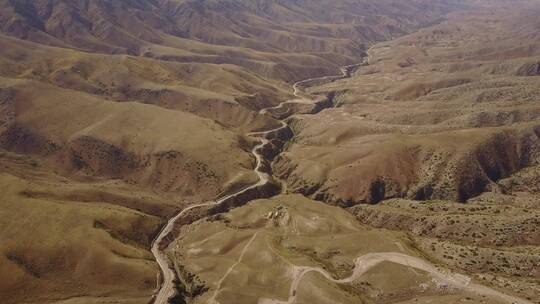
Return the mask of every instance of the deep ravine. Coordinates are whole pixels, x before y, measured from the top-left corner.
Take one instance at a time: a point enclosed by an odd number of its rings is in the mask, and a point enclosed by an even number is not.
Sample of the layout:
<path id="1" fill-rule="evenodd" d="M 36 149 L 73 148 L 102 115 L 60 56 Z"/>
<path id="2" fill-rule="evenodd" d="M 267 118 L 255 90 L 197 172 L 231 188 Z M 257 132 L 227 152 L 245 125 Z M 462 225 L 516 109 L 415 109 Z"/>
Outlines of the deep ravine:
<path id="1" fill-rule="evenodd" d="M 279 194 L 279 191 L 272 191 L 271 176 L 267 173 L 263 171 L 263 163 L 265 160 L 262 152 L 265 146 L 269 144 L 271 139 L 278 137 L 284 133 L 289 134 L 290 138 L 292 134 L 285 120 L 293 115 L 289 115 L 280 120 L 281 126 L 277 128 L 265 131 L 248 133 L 248 135 L 259 139 L 260 143 L 253 148 L 251 152 L 256 159 L 256 165 L 253 171 L 258 175 L 259 181 L 252 185 L 213 201 L 190 206 L 182 210 L 168 221 L 154 240 L 151 247 L 151 251 L 160 268 L 161 274 L 161 285 L 154 295 L 153 304 L 165 304 L 176 294 L 175 285 L 176 274 L 173 269 L 166 253 L 168 245 L 162 246 L 175 227 L 176 223 L 191 210 L 199 208 L 212 208 L 216 212 L 224 212 L 258 198 L 270 197 Z M 300 81 L 293 84 L 293 93 L 296 99 L 285 101 L 276 106 L 259 110 L 259 114 L 266 114 L 271 111 L 282 108 L 287 104 L 313 104 L 317 101 L 303 96 L 301 86 L 310 82 L 331 81 L 335 81 L 340 79 L 349 78 L 357 67 L 368 64 L 371 57 L 368 50 L 368 54 L 361 63 L 342 67 L 341 70 L 342 75 L 327 76 L 312 78 Z M 237 202 L 242 196 L 246 196 L 245 201 Z M 254 199 L 250 192 L 259 193 Z M 266 195 L 259 194 L 264 192 Z"/>
<path id="2" fill-rule="evenodd" d="M 199 208 L 209 208 L 208 215 L 224 212 L 259 198 L 269 198 L 282 192 L 275 191 L 277 186 L 273 185 L 272 177 L 264 170 L 264 148 L 271 143 L 272 139 L 286 138 L 287 141 L 294 136 L 285 119 L 295 114 L 280 118 L 281 126 L 267 131 L 255 132 L 248 134 L 259 139 L 260 143 L 251 150 L 256 159 L 256 165 L 254 169 L 259 178 L 258 182 L 236 192 L 210 202 L 190 206 L 182 210 L 168 221 L 153 242 L 151 250 L 160 268 L 162 277 L 160 288 L 155 292 L 153 300 L 153 304 L 167 304 L 172 297 L 176 295 L 175 283 L 176 275 L 166 254 L 167 249 L 171 242 L 163 245 L 169 239 L 178 221 L 191 210 Z M 383 261 L 390 261 L 426 271 L 435 278 L 446 284 L 481 295 L 494 297 L 509 303 L 524 304 L 533 304 L 530 301 L 502 293 L 489 287 L 471 282 L 469 277 L 438 268 L 423 260 L 418 258 L 393 252 L 386 253 L 370 253 L 356 258 L 354 272 L 350 277 L 343 279 L 335 279 L 328 273 L 322 269 L 314 267 L 295 266 L 293 279 L 287 300 L 269 299 L 260 299 L 259 303 L 270 304 L 292 304 L 296 303 L 298 287 L 303 277 L 310 272 L 317 272 L 321 274 L 327 279 L 336 283 L 350 283 L 370 268 Z M 296 99 L 285 101 L 276 106 L 260 110 L 260 114 L 265 114 L 273 110 L 282 108 L 287 104 L 299 103 L 304 104 L 314 104 L 316 100 L 303 97 L 301 86 L 312 82 L 333 81 L 351 77 L 357 67 L 369 64 L 371 58 L 370 49 L 362 63 L 341 68 L 342 75 L 313 78 L 298 82 L 293 85 L 293 91 Z M 242 257 L 257 234 L 255 234 L 245 247 L 237 263 L 241 261 Z M 210 302 L 216 303 L 215 299 L 218 289 L 213 294 Z M 328 106 L 332 106 L 332 103 L 324 103 Z M 226 278 L 228 273 L 226 273 L 222 280 Z M 234 266 L 229 269 L 230 272 Z"/>

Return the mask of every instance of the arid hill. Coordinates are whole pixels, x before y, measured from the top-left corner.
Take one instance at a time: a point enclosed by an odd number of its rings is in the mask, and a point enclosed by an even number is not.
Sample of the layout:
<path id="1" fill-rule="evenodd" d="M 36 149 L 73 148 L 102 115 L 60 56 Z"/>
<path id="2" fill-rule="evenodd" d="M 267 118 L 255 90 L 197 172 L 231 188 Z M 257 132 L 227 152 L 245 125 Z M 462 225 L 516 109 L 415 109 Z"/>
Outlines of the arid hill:
<path id="1" fill-rule="evenodd" d="M 410 303 L 416 298 L 443 303 L 501 300 L 500 294 L 537 301 L 538 207 L 540 144 L 538 4 L 528 1 L 485 0 L 75 0 L 0 0 L 0 293 L 1 303 L 149 303 L 160 287 L 163 267 L 151 249 L 154 240 L 181 209 L 189 211 L 158 246 L 174 268 L 173 282 L 179 302 L 266 303 L 297 297 L 299 303 L 343 302 Z M 249 201 L 263 196 L 256 187 L 215 207 L 211 202 L 264 180 L 266 176 L 269 188 L 264 197 L 284 192 L 270 199 Z M 360 63 L 368 55 L 365 65 L 344 70 L 345 77 L 331 77 L 294 85 L 296 81 L 340 73 L 340 66 Z M 353 277 L 356 257 L 382 262 Z M 321 270 L 298 277 L 307 266 Z M 472 277 L 473 285 L 464 285 L 461 274 Z M 445 289 L 456 278 L 458 289 Z M 278 129 L 263 137 L 259 131 Z M 345 210 L 328 204 L 355 207 Z M 479 287 L 483 294 L 476 294 L 471 286 Z"/>
<path id="2" fill-rule="evenodd" d="M 183 228 L 182 236 L 171 248 L 179 278 L 178 287 L 189 303 L 207 303 L 215 300 L 221 303 L 287 303 L 294 299 L 294 303 L 355 303 L 359 301 L 371 303 L 513 303 L 500 294 L 538 300 L 538 286 L 536 265 L 540 262 L 538 256 L 538 204 L 518 205 L 508 200 L 506 204 L 494 203 L 482 198 L 467 205 L 448 202 L 435 202 L 387 201 L 378 206 L 362 205 L 350 210 L 356 217 L 342 209 L 310 200 L 300 195 L 283 195 L 267 200 L 257 200 L 230 212 L 205 219 Z M 357 278 L 352 282 L 346 282 L 358 270 Z M 423 263 L 438 265 L 432 269 Z M 488 247 L 493 242 L 497 243 L 497 248 Z M 459 285 L 463 280 L 469 288 Z M 531 213 L 522 208 L 534 208 Z M 481 226 L 472 231 L 471 226 Z"/>
<path id="3" fill-rule="evenodd" d="M 337 91 L 336 108 L 327 110 L 315 116 L 296 117 L 293 123 L 298 135 L 287 151 L 280 156 L 274 167 L 276 173 L 286 179 L 291 191 L 304 193 L 318 199 L 345 205 L 352 205 L 364 202 L 375 203 L 388 198 L 405 197 L 415 199 L 444 199 L 464 201 L 488 189 L 497 190 L 496 182 L 523 168 L 538 164 L 540 152 L 540 104 L 539 78 L 535 76 L 535 65 L 540 55 L 540 37 L 537 32 L 538 24 L 538 10 L 530 9 L 525 11 L 508 9 L 503 12 L 498 10 L 455 14 L 442 24 L 427 28 L 387 43 L 378 44 L 370 49 L 369 65 L 359 67 L 352 78 L 312 88 L 312 92 Z"/>
<path id="4" fill-rule="evenodd" d="M 450 10 L 461 8 L 464 4 L 449 4 L 444 1 L 412 1 L 398 4 L 393 1 L 334 1 L 323 0 L 311 1 L 257 1 L 235 0 L 188 1 L 168 0 L 152 1 L 132 0 L 112 1 L 108 0 L 62 1 L 43 0 L 35 1 L 14 1 L 2 0 L 0 4 L 0 27 L 4 33 L 15 37 L 55 46 L 73 48 L 94 52 L 142 56 L 182 62 L 228 63 L 238 65 L 264 76 L 288 80 L 299 80 L 309 76 L 327 74 L 335 69 L 336 64 L 355 63 L 362 55 L 366 44 L 395 37 L 440 20 Z"/>

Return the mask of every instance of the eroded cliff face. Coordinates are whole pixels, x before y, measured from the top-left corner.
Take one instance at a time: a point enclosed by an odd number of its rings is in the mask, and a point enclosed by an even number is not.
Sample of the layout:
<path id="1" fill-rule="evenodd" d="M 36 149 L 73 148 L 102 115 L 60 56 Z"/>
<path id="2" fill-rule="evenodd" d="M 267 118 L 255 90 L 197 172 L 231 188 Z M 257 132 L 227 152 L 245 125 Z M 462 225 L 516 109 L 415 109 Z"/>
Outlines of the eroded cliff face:
<path id="1" fill-rule="evenodd" d="M 290 296 L 291 264 L 302 267 L 311 263 L 336 277 L 351 275 L 355 256 L 374 250 L 405 253 L 437 261 L 497 287 L 504 291 L 537 300 L 534 266 L 538 264 L 537 166 L 540 87 L 538 81 L 538 10 L 516 16 L 512 7 L 494 13 L 492 0 L 485 5 L 491 9 L 451 15 L 449 21 L 367 51 L 367 43 L 398 37 L 439 20 L 448 12 L 464 8 L 457 1 L 374 1 L 344 0 L 288 1 L 214 0 L 210 1 L 0 0 L 0 214 L 0 275 L 0 293 L 5 303 L 74 301 L 147 302 L 155 293 L 157 272 L 161 270 L 149 248 L 171 216 L 180 215 L 172 224 L 172 232 L 156 243 L 162 254 L 182 234 L 195 237 L 171 265 L 179 276 L 208 275 L 208 282 L 197 282 L 187 294 L 197 301 L 216 293 L 236 304 L 247 286 L 253 289 L 250 300 L 276 296 L 274 291 L 260 286 L 278 286 L 283 300 Z M 344 303 L 371 297 L 373 301 L 392 302 L 415 298 L 420 287 L 416 280 L 430 283 L 428 293 L 456 302 L 471 295 L 447 293 L 429 277 L 385 264 L 350 289 L 307 276 L 302 286 Z M 260 249 L 247 256 L 252 266 L 236 268 L 224 289 L 215 274 L 228 275 L 228 258 L 235 264 L 247 241 Z M 407 283 L 388 292 L 380 273 Z M 312 302 L 311 293 L 298 289 L 300 302 Z M 421 200 L 395 205 L 388 198 L 410 198 Z M 368 54 L 368 63 L 340 70 L 339 66 L 359 63 Z M 320 202 L 297 195 L 276 196 L 282 192 L 301 193 Z M 432 198 L 447 198 L 456 202 L 431 202 Z M 347 211 L 328 205 L 355 206 Z M 252 132 L 275 130 L 260 137 Z M 272 198 L 250 205 L 253 199 Z"/>
<path id="2" fill-rule="evenodd" d="M 10 93 L 1 104 L 3 125 L 0 134 L 0 147 L 8 151 L 35 157 L 65 176 L 72 177 L 120 180 L 162 193 L 173 193 L 204 199 L 210 199 L 238 183 L 249 183 L 257 178 L 252 171 L 253 161 L 250 151 L 254 142 L 246 137 L 237 134 L 213 122 L 188 113 L 163 109 L 158 107 L 133 103 L 113 103 L 91 95 L 83 94 L 74 99 L 72 91 L 30 81 L 21 81 L 10 88 Z M 213 151 L 205 154 L 199 153 L 201 149 Z M 230 172 L 227 166 L 238 166 Z M 198 139 L 197 135 L 202 135 L 205 139 Z"/>
<path id="3" fill-rule="evenodd" d="M 130 0 L 54 1 L 50 0 L 28 1 L 15 1 L 3 0 L 0 4 L 0 30 L 7 35 L 49 45 L 78 49 L 90 52 L 142 56 L 162 61 L 225 64 L 240 66 L 260 76 L 283 80 L 295 81 L 317 76 L 333 74 L 339 65 L 355 63 L 362 55 L 366 44 L 399 36 L 444 19 L 448 12 L 465 8 L 464 1 L 449 4 L 445 1 L 419 1 L 401 4 L 397 7 L 394 2 L 385 0 L 374 3 L 367 1 L 335 1 L 320 0 L 308 2 L 252 1 L 241 0 L 197 1 L 136 1 Z"/>
<path id="4" fill-rule="evenodd" d="M 534 57 L 538 55 L 537 48 L 513 49 L 518 33 L 530 32 L 531 45 L 540 46 L 540 38 L 532 31 L 537 22 L 531 12 L 515 12 L 506 16 L 495 17 L 479 13 L 478 20 L 464 15 L 455 15 L 448 22 L 390 42 L 376 45 L 368 51 L 368 65 L 358 67 L 351 78 L 316 84 L 306 90 L 313 94 L 327 94 L 333 91 L 335 108 L 325 110 L 314 116 L 299 116 L 292 126 L 296 136 L 273 164 L 275 174 L 284 180 L 289 191 L 302 193 L 316 199 L 345 206 L 366 203 L 376 203 L 389 198 L 405 198 L 421 200 L 442 199 L 463 202 L 487 190 L 502 191 L 496 182 L 524 168 L 539 164 L 539 78 L 515 71 L 534 71 Z M 470 42 L 481 36 L 478 32 L 479 27 L 486 31 L 500 31 L 502 39 L 484 35 L 485 45 L 471 46 Z M 511 27 L 518 18 L 523 25 L 520 30 Z M 496 18 L 501 24 L 488 23 Z M 466 51 L 470 54 L 464 58 L 461 54 Z"/>
<path id="5" fill-rule="evenodd" d="M 539 126 L 523 126 L 516 129 L 481 131 L 462 134 L 451 134 L 458 137 L 444 139 L 445 134 L 438 134 L 442 141 L 456 140 L 457 145 L 450 145 L 446 142 L 436 145 L 439 139 L 432 137 L 435 142 L 428 143 L 426 136 L 420 139 L 416 136 L 394 138 L 390 137 L 378 138 L 378 141 L 356 146 L 358 150 L 341 151 L 337 153 L 321 147 L 320 158 L 308 159 L 315 156 L 303 154 L 302 149 L 293 147 L 278 157 L 274 164 L 274 171 L 277 176 L 284 178 L 290 191 L 299 192 L 329 202 L 344 205 L 363 203 L 376 203 L 385 199 L 401 197 L 421 200 L 440 199 L 464 201 L 496 186 L 495 182 L 523 168 L 539 162 L 540 147 L 538 134 Z M 483 136 L 480 140 L 472 144 L 464 142 L 476 136 Z M 349 160 L 333 168 L 332 165 L 344 159 Z M 394 146 L 398 140 L 400 145 Z"/>

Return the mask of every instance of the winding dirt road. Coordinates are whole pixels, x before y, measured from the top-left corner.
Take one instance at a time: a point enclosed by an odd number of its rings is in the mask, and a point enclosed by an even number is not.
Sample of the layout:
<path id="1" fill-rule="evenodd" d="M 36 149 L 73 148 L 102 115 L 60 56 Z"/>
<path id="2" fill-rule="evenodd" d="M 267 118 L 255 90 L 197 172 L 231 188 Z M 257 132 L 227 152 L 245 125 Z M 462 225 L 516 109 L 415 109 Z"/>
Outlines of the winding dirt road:
<path id="1" fill-rule="evenodd" d="M 261 142 L 253 148 L 251 152 L 256 157 L 256 166 L 254 169 L 260 181 L 241 190 L 223 197 L 218 200 L 189 206 L 170 219 L 154 240 L 152 244 L 151 250 L 161 270 L 162 276 L 162 283 L 154 298 L 154 304 L 167 304 L 169 299 L 175 295 L 175 289 L 174 280 L 176 276 L 170 265 L 166 252 L 167 248 L 160 250 L 160 244 L 172 231 L 177 220 L 183 216 L 189 211 L 198 208 L 219 205 L 233 197 L 240 195 L 252 189 L 263 185 L 269 182 L 270 176 L 261 170 L 263 162 L 263 157 L 260 152 L 264 146 L 268 144 L 269 140 L 265 136 L 273 132 L 275 132 L 287 127 L 286 123 L 281 120 L 281 126 L 271 130 L 251 133 L 248 135 L 258 137 Z"/>
<path id="2" fill-rule="evenodd" d="M 265 114 L 272 110 L 279 109 L 283 108 L 284 105 L 289 104 L 312 104 L 314 101 L 311 99 L 301 96 L 301 91 L 300 86 L 303 84 L 315 81 L 333 81 L 337 80 L 351 77 L 352 74 L 355 68 L 363 65 L 368 64 L 372 57 L 369 53 L 371 49 L 367 51 L 367 57 L 361 63 L 345 66 L 340 68 L 342 75 L 326 76 L 311 78 L 300 81 L 293 84 L 293 95 L 297 98 L 295 99 L 289 100 L 282 102 L 275 106 L 262 109 L 258 112 L 261 114 Z"/>
<path id="3" fill-rule="evenodd" d="M 174 280 L 176 277 L 174 272 L 169 263 L 169 260 L 166 254 L 167 248 L 160 250 L 160 243 L 171 233 L 177 220 L 183 216 L 189 211 L 198 208 L 219 205 L 231 198 L 242 194 L 252 189 L 263 185 L 269 182 L 270 176 L 261 170 L 263 162 L 263 157 L 260 152 L 264 146 L 270 143 L 266 136 L 287 127 L 287 124 L 281 119 L 281 126 L 267 131 L 249 133 L 248 135 L 257 137 L 262 142 L 253 148 L 251 152 L 256 157 L 256 166 L 253 171 L 258 175 L 259 181 L 255 184 L 251 185 L 239 191 L 223 197 L 218 200 L 190 206 L 182 210 L 169 220 L 152 243 L 151 251 L 160 268 L 162 276 L 162 282 L 159 288 L 154 295 L 154 304 L 167 304 L 169 299 L 175 295 L 175 287 Z M 362 63 L 341 68 L 342 75 L 318 77 L 312 78 L 297 82 L 293 85 L 293 94 L 297 99 L 285 101 L 274 107 L 271 107 L 260 110 L 260 114 L 264 114 L 273 109 L 282 108 L 285 104 L 292 103 L 302 103 L 306 104 L 313 103 L 313 100 L 300 96 L 300 91 L 299 86 L 304 83 L 317 80 L 335 80 L 345 78 L 351 76 L 351 68 L 362 65 L 366 60 L 365 58 Z M 368 52 L 367 63 L 370 57 Z"/>
<path id="4" fill-rule="evenodd" d="M 206 207 L 215 205 L 219 205 L 232 197 L 237 196 L 249 190 L 265 184 L 265 183 L 269 182 L 269 175 L 261 170 L 263 158 L 259 151 L 263 147 L 270 142 L 263 136 L 278 129 L 283 128 L 283 126 L 273 130 L 256 133 L 261 135 L 261 143 L 257 145 L 252 149 L 252 153 L 256 158 L 256 166 L 254 170 L 257 174 L 259 178 L 258 182 L 237 192 L 223 197 L 218 200 L 190 206 L 184 209 L 169 220 L 154 240 L 152 244 L 151 250 L 161 270 L 162 276 L 162 283 L 154 298 L 154 304 L 167 304 L 169 299 L 175 295 L 175 287 L 174 280 L 176 276 L 169 263 L 169 260 L 165 252 L 168 249 L 160 250 L 160 244 L 172 231 L 177 220 L 186 214 L 190 210 L 202 207 Z"/>
<path id="5" fill-rule="evenodd" d="M 170 219 L 160 232 L 152 244 L 151 251 L 161 270 L 162 276 L 162 283 L 158 292 L 155 294 L 154 303 L 166 304 L 170 298 L 174 296 L 175 292 L 174 285 L 175 273 L 169 265 L 165 250 L 161 251 L 159 245 L 168 234 L 172 231 L 175 222 L 190 210 L 201 207 L 211 205 L 211 203 L 204 203 L 191 206 L 184 209 L 175 216 Z"/>
<path id="6" fill-rule="evenodd" d="M 260 299 L 259 304 L 292 304 L 297 302 L 298 288 L 305 275 L 312 272 L 320 273 L 327 279 L 336 283 L 350 283 L 357 279 L 371 268 L 384 261 L 389 261 L 425 271 L 441 284 L 451 286 L 474 293 L 494 297 L 511 303 L 522 304 L 532 304 L 532 302 L 505 294 L 485 286 L 471 282 L 469 277 L 442 271 L 426 261 L 418 258 L 395 252 L 371 253 L 358 257 L 355 261 L 355 269 L 350 277 L 342 279 L 335 279 L 327 272 L 321 268 L 293 265 L 293 281 L 290 288 L 289 297 L 286 301 L 274 299 Z M 223 197 L 218 200 L 190 206 L 182 210 L 176 215 L 170 219 L 152 243 L 151 250 L 161 270 L 162 276 L 162 283 L 154 298 L 154 304 L 167 304 L 169 299 L 175 295 L 175 286 L 174 281 L 176 276 L 170 265 L 166 253 L 167 248 L 160 250 L 160 244 L 172 231 L 177 220 L 193 209 L 221 204 L 229 199 L 244 193 L 249 190 L 263 185 L 269 182 L 270 176 L 261 170 L 263 163 L 262 148 L 269 143 L 267 135 L 287 127 L 286 121 L 281 120 L 281 126 L 271 130 L 247 134 L 258 138 L 261 142 L 253 148 L 251 152 L 256 158 L 256 166 L 254 170 L 260 179 L 257 183 L 236 192 Z M 276 106 L 260 110 L 260 114 L 265 114 L 272 110 L 281 108 L 285 105 L 296 103 L 309 104 L 315 101 L 301 96 L 301 85 L 314 81 L 332 81 L 350 77 L 356 67 L 370 63 L 371 58 L 370 49 L 362 63 L 341 67 L 341 75 L 312 78 L 297 82 L 293 86 L 293 94 L 297 99 L 290 100 L 282 102 Z M 236 263 L 232 265 L 221 279 L 218 285 L 220 286 L 230 273 L 241 261 L 247 250 L 257 235 L 256 233 L 246 245 Z M 209 302 L 218 303 L 215 299 L 219 287 Z"/>
<path id="7" fill-rule="evenodd" d="M 371 253 L 360 256 L 355 261 L 355 268 L 351 276 L 343 279 L 334 279 L 329 273 L 322 269 L 317 267 L 297 266 L 293 266 L 293 279 L 289 293 L 289 298 L 285 301 L 281 300 L 264 298 L 259 300 L 258 304 L 295 304 L 297 301 L 299 284 L 307 273 L 315 272 L 321 274 L 328 280 L 335 283 L 350 283 L 356 280 L 369 270 L 380 263 L 387 261 L 403 265 L 424 271 L 430 274 L 440 286 L 451 286 L 468 292 L 491 297 L 505 301 L 509 303 L 524 304 L 534 304 L 527 300 L 505 294 L 493 289 L 480 284 L 472 283 L 470 278 L 463 275 L 441 270 L 424 260 L 411 256 L 395 252 L 387 252 L 383 253 Z"/>

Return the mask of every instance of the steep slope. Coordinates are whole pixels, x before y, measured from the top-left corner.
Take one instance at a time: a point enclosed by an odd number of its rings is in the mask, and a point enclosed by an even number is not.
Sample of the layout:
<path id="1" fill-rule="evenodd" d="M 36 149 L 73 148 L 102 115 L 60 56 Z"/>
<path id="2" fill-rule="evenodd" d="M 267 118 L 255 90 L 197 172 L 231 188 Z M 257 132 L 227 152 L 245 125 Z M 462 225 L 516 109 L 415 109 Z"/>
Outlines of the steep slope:
<path id="1" fill-rule="evenodd" d="M 485 192 L 463 204 L 447 201 L 427 201 L 421 202 L 399 199 L 389 200 L 374 206 L 368 205 L 356 206 L 350 209 L 362 223 L 374 227 L 407 232 L 414 241 L 416 247 L 433 260 L 465 273 L 471 274 L 475 278 L 497 288 L 510 290 L 520 294 L 525 298 L 533 302 L 540 300 L 539 296 L 540 284 L 538 273 L 540 234 L 539 226 L 540 218 L 538 183 L 540 172 L 537 165 L 516 172 L 507 178 L 500 180 L 498 184 L 502 191 Z"/>
<path id="2" fill-rule="evenodd" d="M 512 288 L 490 287 L 491 283 L 476 277 L 471 277 L 453 271 L 432 260 L 427 260 L 425 255 L 405 233 L 383 229 L 375 229 L 359 224 L 351 214 L 342 209 L 313 201 L 299 195 L 281 195 L 268 200 L 257 200 L 226 214 L 220 214 L 184 227 L 182 235 L 170 250 L 174 254 L 179 281 L 187 301 L 194 303 L 324 303 L 332 302 L 347 303 L 369 302 L 374 303 L 459 303 L 481 303 L 485 301 L 492 303 L 529 303 L 519 298 L 529 285 L 526 280 L 514 282 Z M 513 265 L 521 258 L 520 273 L 532 272 L 537 259 L 532 251 L 511 256 Z M 491 263 L 497 268 L 505 262 L 495 260 Z"/>
<path id="3" fill-rule="evenodd" d="M 150 56 L 166 60 L 195 62 L 232 63 L 270 77 L 288 80 L 306 78 L 314 75 L 329 74 L 337 65 L 356 61 L 363 53 L 364 45 L 373 41 L 391 38 L 440 20 L 448 11 L 465 7 L 461 4 L 449 4 L 444 1 L 417 1 L 397 4 L 393 1 L 381 1 L 374 4 L 368 1 L 341 1 L 337 3 L 325 0 L 311 1 L 248 1 L 242 0 L 184 1 L 167 0 L 155 1 L 130 0 L 114 1 L 107 0 L 63 1 L 42 0 L 38 1 L 18 1 L 2 0 L 0 4 L 0 27 L 3 32 L 16 37 L 57 46 L 82 49 L 87 51 Z"/>
<path id="4" fill-rule="evenodd" d="M 155 106 L 136 103 L 115 103 L 75 91 L 62 89 L 37 82 L 22 80 L 10 80 L 3 77 L 2 127 L 0 131 L 0 147 L 17 153 L 35 155 L 42 158 L 57 170 L 69 175 L 78 174 L 125 180 L 158 191 L 173 191 L 186 196 L 193 196 L 203 199 L 212 198 L 236 182 L 249 182 L 255 178 L 251 172 L 252 162 L 249 152 L 251 142 L 211 121 L 183 112 L 167 110 Z"/>
<path id="5" fill-rule="evenodd" d="M 188 207 L 208 202 L 258 181 L 253 169 L 260 159 L 250 152 L 259 144 L 248 132 L 277 128 L 282 123 L 260 110 L 292 98 L 291 83 L 300 79 L 339 74 L 339 65 L 359 63 L 369 43 L 402 35 L 443 20 L 448 12 L 467 8 L 463 1 L 425 0 L 392 1 L 266 0 L 119 0 L 0 0 L 0 189 L 3 195 L 0 199 L 0 296 L 6 303 L 147 303 L 156 289 L 158 268 L 149 250 L 152 241 L 169 218 Z M 381 141 L 387 152 L 366 162 L 391 159 L 384 170 L 406 158 L 410 165 L 391 170 L 406 190 L 420 161 L 412 156 L 431 157 L 439 152 L 439 130 L 447 138 L 461 140 L 446 147 L 454 152 L 456 163 L 464 159 L 488 172 L 478 184 L 476 178 L 463 179 L 464 198 L 510 172 L 536 161 L 534 136 L 538 136 L 534 102 L 509 115 L 487 114 L 478 120 L 495 128 L 459 133 L 462 129 L 440 125 L 416 132 L 406 131 L 416 124 L 376 129 L 372 154 L 378 153 Z M 358 145 L 355 121 L 335 115 L 336 109 L 291 123 L 298 136 L 274 167 L 292 191 L 303 192 L 304 169 L 320 170 L 312 164 L 342 152 L 332 144 Z M 300 211 L 293 215 L 313 237 L 321 236 L 321 244 L 329 244 L 342 232 L 353 232 L 352 238 L 373 242 L 385 238 L 384 248 L 416 255 L 411 248 L 402 249 L 392 241 L 402 241 L 402 233 L 374 231 L 366 233 L 354 223 L 351 231 L 342 228 L 342 221 L 353 222 L 355 218 L 337 209 L 296 197 L 279 197 L 292 209 L 298 199 Z M 383 99 L 404 103 L 402 108 L 373 105 L 373 111 L 403 110 L 419 104 L 438 107 L 423 101 L 427 92 L 471 83 L 461 79 L 436 81 L 427 74 L 418 89 L 406 81 L 385 89 Z M 279 249 L 283 255 L 298 254 L 298 261 L 345 275 L 351 268 L 352 255 L 368 249 L 359 242 L 349 253 L 332 260 L 332 248 L 312 251 L 309 237 Z M 395 299 L 375 269 L 365 279 L 378 287 L 369 290 L 359 285 L 351 292 L 311 274 L 300 287 L 303 303 L 314 289 L 353 303 L 367 291 L 372 298 L 380 291 L 391 301 Z M 226 225 L 233 221 L 242 224 L 242 212 L 252 221 L 268 223 L 258 212 L 247 207 L 227 221 L 217 217 L 188 226 L 197 228 L 212 223 L 232 240 L 218 249 L 225 255 L 209 257 L 219 275 L 239 244 L 236 227 Z M 534 61 L 522 60 L 507 70 L 494 68 L 490 73 L 514 80 L 510 94 L 520 91 L 516 104 L 535 92 L 535 80 L 515 80 L 516 75 L 536 75 Z M 356 78 L 315 89 L 325 93 L 338 91 L 336 102 L 350 104 L 351 113 L 365 106 L 355 90 L 366 78 Z M 316 198 L 336 202 L 360 202 L 365 198 L 348 183 L 360 178 L 355 169 L 335 175 L 346 179 L 341 192 L 310 190 Z M 223 279 L 222 284 L 209 274 L 209 281 L 217 298 L 234 302 L 236 295 L 248 300 L 258 298 L 226 287 L 238 281 Z M 372 193 L 377 201 L 390 196 L 385 180 L 376 178 Z M 338 120 L 345 133 L 330 139 L 325 137 L 333 132 L 320 126 Z M 324 143 L 321 154 L 303 151 L 297 145 L 314 146 Z M 272 148 L 260 152 L 267 158 L 284 142 L 270 140 Z M 388 278 L 404 269 L 381 265 Z M 389 53 L 405 69 L 414 62 Z M 276 277 L 257 278 L 252 282 L 272 282 L 284 276 L 276 271 Z M 418 287 L 408 284 L 397 289 L 398 297 Z M 464 149 L 459 145 L 471 134 L 479 138 Z M 408 270 L 403 280 L 428 278 Z M 261 289 L 248 281 L 231 287 Z M 455 187 L 448 192 L 432 192 L 461 198 Z M 398 142 L 405 142 L 408 151 L 394 151 Z M 314 157 L 299 166 L 298 154 Z M 286 299 L 287 286 L 280 286 L 280 299 Z M 474 56 L 498 56 L 495 49 Z M 260 161 L 262 170 L 271 171 L 267 160 Z M 373 73 L 385 78 L 396 71 Z M 451 301 L 469 294 L 449 295 Z M 408 122 L 404 118 L 395 113 L 395 121 Z M 345 234 L 342 244 L 354 243 Z M 195 237 L 215 232 L 202 230 Z M 463 118 L 459 124 L 477 123 Z M 435 119 L 426 114 L 420 116 L 427 121 Z M 488 144 L 488 156 L 480 148 Z M 259 244 L 263 250 L 273 250 L 265 244 Z M 509 161 L 509 166 L 499 166 L 500 161 Z M 271 226 L 264 233 L 277 233 Z M 203 292 L 196 285 L 193 294 Z M 534 26 L 523 29 L 529 34 Z"/>
<path id="6" fill-rule="evenodd" d="M 534 6 L 526 10 L 506 9 L 487 12 L 479 11 L 453 15 L 447 22 L 389 42 L 376 45 L 370 51 L 370 65 L 360 67 L 352 78 L 312 88 L 312 92 L 338 91 L 337 108 L 325 111 L 317 115 L 298 118 L 293 124 L 298 135 L 294 143 L 275 163 L 274 168 L 286 181 L 291 191 L 305 193 L 315 198 L 344 205 L 350 205 L 365 202 L 375 203 L 388 198 L 405 197 L 416 199 L 442 199 L 465 201 L 485 190 L 498 187 L 494 182 L 518 170 L 539 163 L 540 97 L 538 77 L 521 75 L 534 75 L 534 65 L 539 55 L 540 38 L 535 30 L 538 26 L 538 8 Z M 526 41 L 526 46 L 520 46 L 518 41 Z"/>
<path id="7" fill-rule="evenodd" d="M 0 236 L 2 240 L 0 247 L 0 293 L 3 303 L 48 303 L 71 299 L 83 303 L 99 301 L 126 300 L 132 303 L 146 303 L 154 290 L 157 268 L 147 248 L 162 224 L 162 217 L 167 216 L 182 203 L 118 181 L 77 181 L 56 174 L 38 159 L 1 151 L 0 192 Z"/>
<path id="8" fill-rule="evenodd" d="M 278 82 L 262 78 L 234 65 L 222 65 L 166 62 L 134 56 L 91 54 L 74 50 L 45 46 L 0 35 L 0 69 L 5 77 L 30 79 L 48 83 L 59 87 L 96 95 L 104 99 L 115 101 L 134 101 L 153 104 L 166 108 L 184 111 L 217 121 L 225 125 L 245 130 L 252 130 L 275 124 L 270 118 L 259 115 L 253 111 L 259 107 L 272 104 L 289 96 L 289 92 L 285 91 Z"/>

